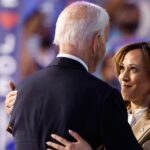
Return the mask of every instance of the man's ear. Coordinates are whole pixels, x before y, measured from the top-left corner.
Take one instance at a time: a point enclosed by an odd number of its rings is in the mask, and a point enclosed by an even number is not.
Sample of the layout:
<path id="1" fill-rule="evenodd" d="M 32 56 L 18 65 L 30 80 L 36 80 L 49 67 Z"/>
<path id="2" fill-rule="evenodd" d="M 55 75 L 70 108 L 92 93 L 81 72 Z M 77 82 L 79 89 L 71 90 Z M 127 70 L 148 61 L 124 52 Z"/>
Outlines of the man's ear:
<path id="1" fill-rule="evenodd" d="M 97 50 L 98 48 L 99 50 L 100 44 L 100 40 L 101 36 L 100 33 L 96 33 L 94 37 L 93 41 L 92 54 L 94 55 Z"/>

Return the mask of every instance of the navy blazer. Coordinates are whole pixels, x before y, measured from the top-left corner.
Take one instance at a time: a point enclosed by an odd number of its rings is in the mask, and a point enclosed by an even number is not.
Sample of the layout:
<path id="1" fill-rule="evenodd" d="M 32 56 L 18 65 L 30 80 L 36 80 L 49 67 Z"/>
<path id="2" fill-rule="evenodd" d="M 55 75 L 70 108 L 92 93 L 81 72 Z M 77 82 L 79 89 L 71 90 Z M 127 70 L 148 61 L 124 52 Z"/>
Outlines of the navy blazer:
<path id="1" fill-rule="evenodd" d="M 17 150 L 47 150 L 46 142 L 53 139 L 49 136 L 53 133 L 58 134 L 72 141 L 76 141 L 68 133 L 68 128 L 78 132 L 95 150 L 99 145 L 104 144 L 107 150 L 140 150 L 142 149 L 135 138 L 129 125 L 127 122 L 127 113 L 120 93 L 116 90 L 87 72 L 85 68 L 78 62 L 68 58 L 56 58 L 50 66 L 36 73 L 18 85 L 17 89 L 18 91 L 18 95 L 11 118 L 11 123 L 13 126 L 13 133 Z"/>

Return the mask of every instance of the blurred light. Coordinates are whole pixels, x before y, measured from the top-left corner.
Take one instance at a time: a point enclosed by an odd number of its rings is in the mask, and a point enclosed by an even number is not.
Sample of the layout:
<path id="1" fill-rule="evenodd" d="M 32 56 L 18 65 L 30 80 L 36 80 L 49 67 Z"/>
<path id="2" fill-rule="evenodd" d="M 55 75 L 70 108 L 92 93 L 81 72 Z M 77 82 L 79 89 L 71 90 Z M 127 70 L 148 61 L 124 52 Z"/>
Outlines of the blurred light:
<path id="1" fill-rule="evenodd" d="M 0 77 L 0 97 L 2 97 L 6 96 L 7 93 L 8 95 L 9 89 L 9 84 L 11 80 L 12 82 L 12 78 L 8 77 L 4 76 L 6 77 Z"/>
<path id="2" fill-rule="evenodd" d="M 14 8 L 18 7 L 19 3 L 19 0 L 0 0 L 1 6 L 7 8 Z"/>
<path id="3" fill-rule="evenodd" d="M 54 12 L 54 4 L 50 1 L 45 1 L 41 6 L 40 12 L 41 11 L 45 16 L 44 25 L 48 27 L 50 27 L 51 24 L 53 20 Z"/>
<path id="4" fill-rule="evenodd" d="M 17 65 L 16 61 L 13 57 L 9 56 L 0 56 L 0 75 L 4 76 L 2 75 L 8 75 L 9 76 L 14 74 L 17 70 Z"/>
<path id="5" fill-rule="evenodd" d="M 3 54 L 9 54 L 14 51 L 16 40 L 14 35 L 13 34 L 9 34 L 5 36 L 4 43 L 0 44 L 0 53 Z"/>

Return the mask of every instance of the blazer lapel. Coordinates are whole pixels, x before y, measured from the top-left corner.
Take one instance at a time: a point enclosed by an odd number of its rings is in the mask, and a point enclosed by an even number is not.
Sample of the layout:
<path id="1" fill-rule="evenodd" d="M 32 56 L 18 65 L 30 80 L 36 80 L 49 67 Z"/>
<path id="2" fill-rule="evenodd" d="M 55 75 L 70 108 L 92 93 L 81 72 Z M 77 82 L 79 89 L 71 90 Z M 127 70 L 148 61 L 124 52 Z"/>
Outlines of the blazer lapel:
<path id="1" fill-rule="evenodd" d="M 146 119 L 146 115 L 144 115 L 133 127 L 132 129 L 134 134 L 136 138 L 139 142 L 140 144 L 144 144 L 142 143 L 148 138 L 150 138 L 150 119 Z"/>

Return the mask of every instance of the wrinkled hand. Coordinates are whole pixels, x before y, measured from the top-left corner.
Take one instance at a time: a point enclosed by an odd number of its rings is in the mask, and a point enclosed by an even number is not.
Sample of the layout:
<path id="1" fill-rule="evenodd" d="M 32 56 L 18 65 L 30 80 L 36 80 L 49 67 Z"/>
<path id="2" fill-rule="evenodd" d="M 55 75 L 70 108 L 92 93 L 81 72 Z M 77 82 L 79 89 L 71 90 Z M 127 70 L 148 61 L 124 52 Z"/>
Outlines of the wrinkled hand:
<path id="1" fill-rule="evenodd" d="M 74 137 L 77 141 L 78 142 L 71 142 L 55 134 L 53 134 L 51 135 L 53 139 L 57 140 L 59 142 L 64 145 L 65 146 L 63 146 L 59 144 L 57 144 L 53 142 L 47 142 L 47 145 L 52 147 L 56 149 L 57 150 L 92 150 L 91 146 L 77 133 L 71 130 L 69 130 L 69 134 Z M 51 150 L 50 148 L 46 150 Z"/>
<path id="2" fill-rule="evenodd" d="M 5 104 L 5 109 L 7 113 L 7 114 L 11 115 L 14 105 L 14 104 L 16 100 L 17 95 L 17 91 L 12 91 L 15 89 L 15 85 L 12 83 L 14 82 L 10 82 L 10 87 L 11 91 L 6 95 Z"/>

